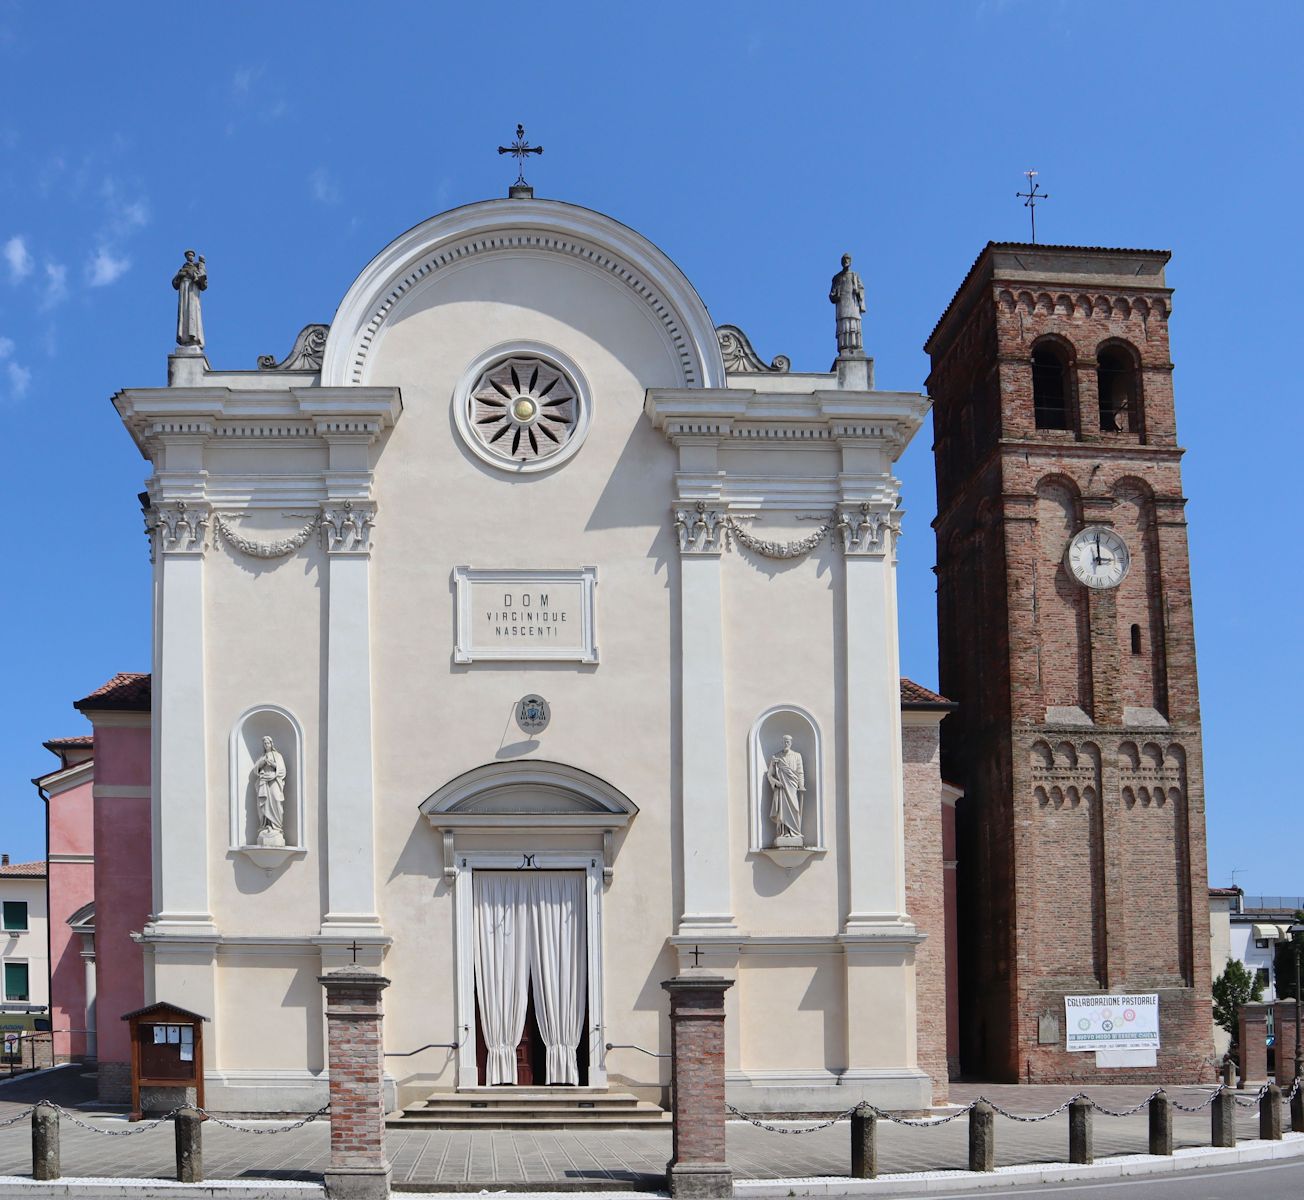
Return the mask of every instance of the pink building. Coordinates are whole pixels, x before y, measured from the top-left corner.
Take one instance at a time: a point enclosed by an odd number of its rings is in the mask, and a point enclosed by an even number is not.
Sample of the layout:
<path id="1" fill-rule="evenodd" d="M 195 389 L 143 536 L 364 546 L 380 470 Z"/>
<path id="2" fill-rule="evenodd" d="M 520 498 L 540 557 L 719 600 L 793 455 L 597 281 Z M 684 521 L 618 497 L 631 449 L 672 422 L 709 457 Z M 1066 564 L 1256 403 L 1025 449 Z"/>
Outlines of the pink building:
<path id="1" fill-rule="evenodd" d="M 94 1034 L 95 978 L 93 907 L 94 891 L 93 788 L 94 766 L 92 734 L 51 739 L 43 745 L 59 758 L 59 767 L 34 780 L 47 806 L 47 836 L 51 1021 L 54 1032 L 54 1061 L 94 1060 L 96 1052 Z"/>
<path id="2" fill-rule="evenodd" d="M 149 919 L 152 898 L 150 675 L 122 672 L 73 705 L 92 723 L 93 735 L 52 740 L 45 745 L 60 758 L 60 768 L 36 780 L 49 805 L 48 836 L 51 918 L 51 1007 L 58 1036 L 55 1053 L 64 1058 L 94 1058 L 98 1061 L 100 1099 L 117 1102 L 128 1098 L 130 1054 L 127 1027 L 120 1017 L 146 1003 L 142 950 L 130 935 L 141 930 Z"/>

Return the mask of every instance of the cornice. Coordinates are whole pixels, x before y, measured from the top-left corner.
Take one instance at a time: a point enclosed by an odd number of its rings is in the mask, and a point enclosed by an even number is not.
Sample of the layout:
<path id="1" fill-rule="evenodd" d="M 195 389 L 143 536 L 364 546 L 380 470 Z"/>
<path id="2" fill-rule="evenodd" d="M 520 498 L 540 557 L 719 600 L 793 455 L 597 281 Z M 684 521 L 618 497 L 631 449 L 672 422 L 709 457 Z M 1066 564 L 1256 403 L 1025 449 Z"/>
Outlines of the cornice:
<path id="1" fill-rule="evenodd" d="M 148 458 L 155 442 L 187 440 L 329 440 L 346 437 L 372 441 L 394 425 L 402 411 L 401 391 L 393 387 L 292 387 L 288 389 L 239 390 L 223 387 L 174 387 L 122 390 L 113 397 L 114 406 L 144 456 Z"/>

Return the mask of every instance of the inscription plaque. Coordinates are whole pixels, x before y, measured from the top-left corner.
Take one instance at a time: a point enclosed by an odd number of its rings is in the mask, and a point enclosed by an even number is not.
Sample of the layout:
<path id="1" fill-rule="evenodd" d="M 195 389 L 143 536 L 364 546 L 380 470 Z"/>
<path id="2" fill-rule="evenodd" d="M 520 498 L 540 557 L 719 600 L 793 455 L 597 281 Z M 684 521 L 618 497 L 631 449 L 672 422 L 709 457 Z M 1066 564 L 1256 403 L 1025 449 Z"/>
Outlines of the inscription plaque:
<path id="1" fill-rule="evenodd" d="M 540 569 L 498 569 L 461 566 L 454 568 L 456 624 L 455 663 L 483 661 L 570 661 L 595 664 L 598 660 L 595 629 L 596 567 L 548 570 Z"/>

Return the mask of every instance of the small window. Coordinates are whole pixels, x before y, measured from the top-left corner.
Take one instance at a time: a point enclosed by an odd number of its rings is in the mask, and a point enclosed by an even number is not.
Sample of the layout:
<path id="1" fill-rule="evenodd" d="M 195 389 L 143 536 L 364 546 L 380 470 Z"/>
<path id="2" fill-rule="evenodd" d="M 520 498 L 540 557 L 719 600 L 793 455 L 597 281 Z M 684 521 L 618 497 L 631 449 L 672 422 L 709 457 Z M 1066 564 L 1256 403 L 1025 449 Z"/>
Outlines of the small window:
<path id="1" fill-rule="evenodd" d="M 1267 949 L 1270 945 L 1269 939 L 1263 938 L 1255 938 L 1255 945 L 1257 949 Z M 1266 972 L 1264 975 L 1266 981 Z"/>
<path id="2" fill-rule="evenodd" d="M 1035 351 L 1032 358 L 1033 394 L 1035 426 L 1039 429 L 1069 430 L 1070 426 L 1068 373 L 1064 360 L 1057 351 L 1048 346 L 1043 346 Z"/>
<path id="3" fill-rule="evenodd" d="M 3 901 L 3 930 L 11 932 L 22 932 L 28 930 L 28 903 L 23 901 Z"/>
<path id="4" fill-rule="evenodd" d="M 1123 349 L 1113 348 L 1101 351 L 1098 357 L 1097 380 L 1099 403 L 1099 424 L 1102 432 L 1135 432 L 1137 428 L 1136 415 L 1136 374 L 1133 362 Z"/>
<path id="5" fill-rule="evenodd" d="M 1256 970 L 1256 980 L 1266 988 L 1269 984 L 1270 980 L 1270 976 L 1269 969 L 1265 967 L 1261 967 Z"/>
<path id="6" fill-rule="evenodd" d="M 3 978 L 4 1000 L 14 1002 L 29 1002 L 29 970 L 27 962 L 4 962 Z"/>
<path id="7" fill-rule="evenodd" d="M 1133 655 L 1140 655 L 1142 652 L 1141 629 L 1139 624 L 1131 624 L 1131 651 Z"/>

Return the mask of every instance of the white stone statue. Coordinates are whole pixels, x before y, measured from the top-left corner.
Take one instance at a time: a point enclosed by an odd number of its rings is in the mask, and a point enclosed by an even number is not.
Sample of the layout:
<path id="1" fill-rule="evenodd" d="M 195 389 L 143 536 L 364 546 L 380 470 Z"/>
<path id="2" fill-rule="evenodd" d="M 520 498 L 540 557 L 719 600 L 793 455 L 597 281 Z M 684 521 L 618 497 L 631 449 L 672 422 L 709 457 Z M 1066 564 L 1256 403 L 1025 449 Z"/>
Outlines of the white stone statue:
<path id="1" fill-rule="evenodd" d="M 851 269 L 851 254 L 844 254 L 841 259 L 842 270 L 832 278 L 829 300 L 835 304 L 838 357 L 863 357 L 862 316 L 866 309 L 864 287 L 859 275 Z"/>
<path id="2" fill-rule="evenodd" d="M 805 791 L 804 762 L 801 754 L 792 749 L 793 737 L 785 734 L 782 739 L 783 750 L 771 758 L 767 770 L 767 779 L 772 789 L 770 817 L 775 827 L 774 846 L 779 847 L 801 847 L 804 843 L 801 827 L 803 796 Z"/>
<path id="3" fill-rule="evenodd" d="M 178 292 L 178 311 L 176 341 L 179 346 L 192 346 L 203 349 L 204 339 L 199 293 L 208 287 L 208 279 L 204 257 L 193 250 L 185 250 L 185 260 L 174 277 L 172 285 Z"/>
<path id="4" fill-rule="evenodd" d="M 284 758 L 275 748 L 272 736 L 263 736 L 262 743 L 264 752 L 254 765 L 253 772 L 256 782 L 259 822 L 258 845 L 265 847 L 284 847 L 284 790 L 287 774 Z"/>

